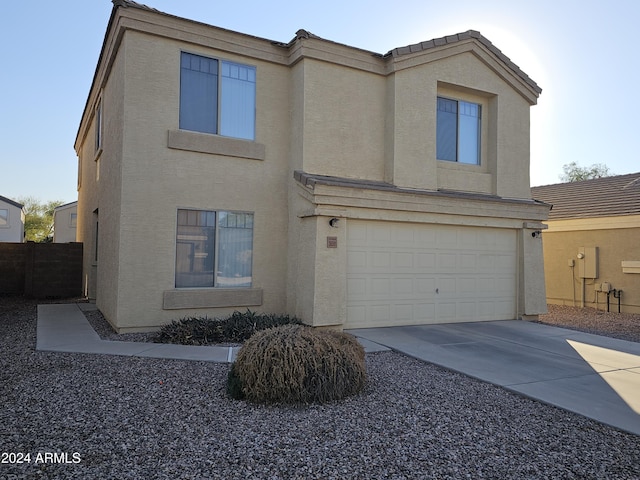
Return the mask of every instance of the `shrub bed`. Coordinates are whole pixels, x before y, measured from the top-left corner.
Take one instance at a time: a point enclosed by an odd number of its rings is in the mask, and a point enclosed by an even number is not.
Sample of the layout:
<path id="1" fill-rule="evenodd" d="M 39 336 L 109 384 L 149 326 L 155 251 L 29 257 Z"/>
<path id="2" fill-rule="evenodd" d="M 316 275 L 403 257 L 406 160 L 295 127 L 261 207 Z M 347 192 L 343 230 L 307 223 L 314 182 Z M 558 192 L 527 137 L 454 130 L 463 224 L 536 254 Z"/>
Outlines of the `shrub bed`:
<path id="1" fill-rule="evenodd" d="M 229 373 L 227 388 L 228 394 L 236 399 L 245 399 L 258 403 L 278 403 L 295 404 L 324 403 L 342 399 L 360 392 L 366 384 L 366 373 L 364 349 L 353 336 L 342 332 L 323 330 L 301 325 L 286 325 L 256 333 L 243 344 Z"/>
<path id="2" fill-rule="evenodd" d="M 287 315 L 267 314 L 260 314 L 248 310 L 244 312 L 235 311 L 228 318 L 188 317 L 174 321 L 162 327 L 158 334 L 152 340 L 157 343 L 172 343 L 186 345 L 209 345 L 219 343 L 242 343 L 258 331 L 289 324 L 303 324 L 299 319 Z"/>

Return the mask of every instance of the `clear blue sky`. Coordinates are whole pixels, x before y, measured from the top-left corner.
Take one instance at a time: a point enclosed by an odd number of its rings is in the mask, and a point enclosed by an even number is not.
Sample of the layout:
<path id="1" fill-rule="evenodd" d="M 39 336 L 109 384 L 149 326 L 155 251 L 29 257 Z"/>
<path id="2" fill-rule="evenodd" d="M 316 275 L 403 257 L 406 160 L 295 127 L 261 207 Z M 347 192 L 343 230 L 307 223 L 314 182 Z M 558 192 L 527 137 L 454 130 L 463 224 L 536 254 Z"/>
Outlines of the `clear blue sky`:
<path id="1" fill-rule="evenodd" d="M 640 171 L 640 126 L 637 113 L 640 109 L 637 31 L 640 18 L 640 3 L 636 0 L 539 0 L 533 3 L 508 0 L 458 0 L 454 2 L 416 1 L 395 2 L 374 0 L 327 0 L 298 3 L 280 0 L 246 0 L 242 3 L 205 0 L 140 0 L 151 7 L 175 15 L 277 41 L 288 42 L 301 27 L 327 39 L 383 54 L 394 48 L 472 29 L 478 30 L 525 71 L 543 90 L 537 106 L 531 108 L 531 185 L 558 183 L 564 164 L 574 161 L 583 166 L 604 162 L 615 175 Z M 77 159 L 73 145 L 112 7 L 110 0 L 73 0 L 57 1 L 34 0 L 4 2 L 0 19 L 0 195 L 11 198 L 34 196 L 42 201 L 59 200 L 68 202 L 76 200 Z"/>

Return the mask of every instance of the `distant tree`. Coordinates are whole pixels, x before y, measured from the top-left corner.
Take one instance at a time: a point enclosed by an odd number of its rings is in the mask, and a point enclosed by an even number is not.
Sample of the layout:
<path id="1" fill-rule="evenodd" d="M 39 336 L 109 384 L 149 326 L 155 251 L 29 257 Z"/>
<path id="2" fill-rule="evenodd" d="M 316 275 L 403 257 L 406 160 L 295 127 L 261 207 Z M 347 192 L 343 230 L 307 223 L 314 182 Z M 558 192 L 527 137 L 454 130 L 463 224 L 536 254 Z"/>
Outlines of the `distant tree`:
<path id="1" fill-rule="evenodd" d="M 565 182 L 574 182 L 598 178 L 607 177 L 613 175 L 605 164 L 594 164 L 589 167 L 580 167 L 575 161 L 563 166 L 564 175 L 560 175 L 560 179 Z"/>
<path id="2" fill-rule="evenodd" d="M 24 206 L 25 218 L 25 237 L 27 241 L 33 241 L 39 243 L 48 243 L 53 241 L 54 219 L 54 209 L 65 202 L 59 201 L 53 201 L 42 203 L 36 197 L 26 197 L 16 200 Z"/>

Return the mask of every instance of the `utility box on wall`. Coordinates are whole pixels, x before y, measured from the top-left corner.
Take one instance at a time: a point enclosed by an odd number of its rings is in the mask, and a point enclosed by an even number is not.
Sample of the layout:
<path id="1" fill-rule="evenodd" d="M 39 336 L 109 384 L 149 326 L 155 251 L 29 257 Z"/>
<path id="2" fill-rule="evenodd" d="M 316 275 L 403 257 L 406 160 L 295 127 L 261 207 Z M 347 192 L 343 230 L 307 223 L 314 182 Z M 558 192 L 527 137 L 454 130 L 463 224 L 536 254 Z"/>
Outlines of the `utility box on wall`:
<path id="1" fill-rule="evenodd" d="M 578 274 L 579 278 L 584 278 L 593 279 L 598 278 L 598 247 L 580 247 L 577 257 L 578 259 Z"/>

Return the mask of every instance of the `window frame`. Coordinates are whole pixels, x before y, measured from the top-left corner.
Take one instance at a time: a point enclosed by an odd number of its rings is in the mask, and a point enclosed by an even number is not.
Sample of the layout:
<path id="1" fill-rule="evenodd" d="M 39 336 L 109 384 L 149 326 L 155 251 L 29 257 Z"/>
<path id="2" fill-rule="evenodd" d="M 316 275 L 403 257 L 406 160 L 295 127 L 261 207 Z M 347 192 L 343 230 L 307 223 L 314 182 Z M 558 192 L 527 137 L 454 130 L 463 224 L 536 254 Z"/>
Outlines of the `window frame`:
<path id="1" fill-rule="evenodd" d="M 96 103 L 94 118 L 95 118 L 95 129 L 94 144 L 96 157 L 99 155 L 103 148 L 103 105 L 102 96 L 100 96 Z"/>
<path id="2" fill-rule="evenodd" d="M 257 66 L 235 61 L 188 51 L 180 50 L 179 73 L 179 93 L 178 126 L 179 130 L 219 136 L 227 138 L 256 142 L 257 106 Z M 197 57 L 216 62 L 216 68 L 215 79 L 216 83 L 215 104 L 215 123 L 213 126 L 215 131 L 211 131 L 207 128 L 199 128 L 195 129 L 186 127 L 187 119 L 183 117 L 183 93 L 183 88 L 187 89 L 183 77 L 183 60 L 185 55 Z M 228 78 L 223 75 L 223 71 L 228 65 L 233 65 L 248 69 L 253 72 L 253 95 L 252 93 L 253 104 L 251 110 L 251 133 L 247 136 L 238 136 L 222 133 L 227 128 L 223 116 L 224 101 L 230 93 L 224 94 L 223 78 Z"/>
<path id="3" fill-rule="evenodd" d="M 191 289 L 249 289 L 253 288 L 253 270 L 254 248 L 255 220 L 255 213 L 250 211 L 230 210 L 224 209 L 214 210 L 210 210 L 194 208 L 178 208 L 176 212 L 176 229 L 175 242 L 176 242 L 174 270 L 174 288 L 178 290 Z M 212 214 L 214 227 L 213 236 L 213 257 L 212 285 L 187 285 L 189 286 L 178 285 L 178 265 L 179 255 L 178 250 L 180 230 L 179 220 L 181 211 L 185 211 L 196 212 L 200 214 Z M 221 219 L 221 214 L 246 215 L 251 216 L 251 257 L 249 263 L 249 283 L 240 285 L 222 285 L 219 280 L 219 273 L 221 252 L 220 241 L 221 237 L 220 230 L 227 227 L 220 225 Z"/>
<path id="4" fill-rule="evenodd" d="M 7 208 L 0 208 L 0 211 L 6 211 L 6 216 L 4 217 L 5 221 L 5 223 L 0 223 L 0 228 L 10 228 L 11 224 L 10 219 L 10 210 Z M 0 217 L 1 218 L 2 218 L 1 214 Z"/>
<path id="5" fill-rule="evenodd" d="M 484 165 L 483 157 L 484 137 L 484 126 L 485 105 L 483 101 L 466 98 L 463 98 L 449 94 L 438 93 L 436 99 L 436 160 L 444 162 L 448 162 L 453 164 L 464 165 L 475 167 L 480 167 Z M 446 158 L 440 158 L 439 152 L 440 122 L 440 107 L 439 109 L 440 100 L 450 101 L 456 103 L 455 148 L 455 160 Z M 461 141 L 460 103 L 476 106 L 478 111 L 477 120 L 477 127 L 475 130 L 476 144 L 476 162 L 460 161 Z"/>

